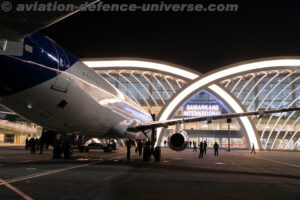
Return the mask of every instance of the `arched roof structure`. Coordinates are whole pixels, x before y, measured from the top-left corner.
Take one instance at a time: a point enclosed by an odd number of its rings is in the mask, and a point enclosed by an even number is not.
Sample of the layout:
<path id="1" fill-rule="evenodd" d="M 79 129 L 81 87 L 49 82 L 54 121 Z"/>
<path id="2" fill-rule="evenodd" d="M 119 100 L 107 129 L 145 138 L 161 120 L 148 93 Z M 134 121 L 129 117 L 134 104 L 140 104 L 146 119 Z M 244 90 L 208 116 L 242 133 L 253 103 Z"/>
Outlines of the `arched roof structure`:
<path id="1" fill-rule="evenodd" d="M 217 97 L 234 113 L 241 112 L 245 112 L 251 109 L 254 104 L 260 105 L 252 108 L 256 110 L 265 108 L 268 109 L 274 108 L 271 103 L 268 107 L 263 106 L 266 96 L 271 96 L 283 83 L 289 79 L 290 85 L 286 83 L 279 93 L 290 87 L 293 87 L 291 91 L 293 95 L 292 100 L 286 101 L 290 96 L 281 98 L 282 103 L 275 108 L 285 107 L 300 106 L 299 94 L 300 80 L 298 79 L 300 71 L 300 58 L 294 57 L 277 57 L 248 61 L 223 67 L 203 75 L 183 67 L 177 65 L 155 60 L 146 60 L 125 58 L 85 61 L 85 64 L 93 68 L 101 74 L 104 72 L 110 74 L 112 69 L 124 78 L 130 85 L 143 85 L 139 88 L 145 89 L 144 100 L 145 102 L 145 96 L 151 96 L 155 90 L 152 83 L 151 93 L 146 91 L 146 84 L 149 89 L 150 77 L 156 74 L 160 74 L 163 76 L 168 76 L 176 80 L 183 80 L 185 83 L 169 94 L 165 99 L 161 98 L 164 103 L 159 105 L 162 108 L 158 115 L 158 120 L 166 120 L 172 118 L 174 114 L 185 101 L 194 94 L 204 89 L 209 91 Z M 293 134 L 283 148 L 288 149 L 295 148 L 295 142 L 291 145 L 291 141 L 298 141 L 297 136 L 300 130 L 299 117 L 295 112 L 290 115 L 285 117 L 286 119 L 284 123 L 280 124 L 284 114 L 278 117 L 271 130 L 267 136 L 266 132 L 266 128 L 260 136 L 258 133 L 257 128 L 254 124 L 253 118 L 243 117 L 239 119 L 242 128 L 247 134 L 249 144 L 254 144 L 257 149 L 261 148 L 265 149 L 269 148 L 274 149 L 276 141 L 283 130 L 285 130 L 285 135 L 283 135 L 279 145 L 277 145 L 277 149 L 281 146 L 289 131 L 293 130 Z M 269 123 L 273 120 L 274 116 L 270 116 L 265 126 L 273 126 Z M 122 74 L 129 70 L 131 77 L 127 78 Z M 143 75 L 147 72 L 151 73 L 148 78 Z M 154 102 L 156 98 L 152 96 L 150 99 Z M 161 128 L 158 132 L 161 140 Z M 280 126 L 275 134 L 274 133 L 277 126 Z M 242 96 L 246 97 L 243 99 L 239 98 Z M 132 80 L 137 83 L 133 84 Z M 245 89 L 251 87 L 250 90 Z M 163 95 L 155 95 L 160 97 Z M 289 127 L 285 127 L 289 123 Z M 272 144 L 268 143 L 272 140 Z"/>

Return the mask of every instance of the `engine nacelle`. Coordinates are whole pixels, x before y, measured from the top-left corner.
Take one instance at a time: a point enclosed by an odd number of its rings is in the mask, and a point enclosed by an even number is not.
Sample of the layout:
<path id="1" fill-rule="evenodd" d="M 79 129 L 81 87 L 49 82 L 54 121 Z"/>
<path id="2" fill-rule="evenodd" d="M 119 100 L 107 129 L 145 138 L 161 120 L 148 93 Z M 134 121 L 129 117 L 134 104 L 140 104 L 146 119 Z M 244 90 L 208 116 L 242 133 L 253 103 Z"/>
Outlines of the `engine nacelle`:
<path id="1" fill-rule="evenodd" d="M 181 130 L 179 131 L 172 131 L 168 136 L 168 144 L 171 149 L 177 151 L 182 151 L 187 147 L 189 140 L 188 134 L 185 131 Z"/>

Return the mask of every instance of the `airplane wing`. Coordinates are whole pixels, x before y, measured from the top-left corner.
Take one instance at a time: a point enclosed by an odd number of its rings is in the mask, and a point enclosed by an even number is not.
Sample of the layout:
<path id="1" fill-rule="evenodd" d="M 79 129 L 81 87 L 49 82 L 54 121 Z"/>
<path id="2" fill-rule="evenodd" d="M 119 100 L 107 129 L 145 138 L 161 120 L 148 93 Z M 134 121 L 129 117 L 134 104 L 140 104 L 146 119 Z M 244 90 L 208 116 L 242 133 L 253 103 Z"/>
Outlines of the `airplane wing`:
<path id="1" fill-rule="evenodd" d="M 156 121 L 148 123 L 143 123 L 134 127 L 127 129 L 130 131 L 143 131 L 155 128 L 162 128 L 162 127 L 166 128 L 169 126 L 186 123 L 190 123 L 204 121 L 209 121 L 221 119 L 225 119 L 242 117 L 253 116 L 259 116 L 260 118 L 267 114 L 280 113 L 296 111 L 300 111 L 300 108 L 288 108 L 290 109 L 272 110 L 259 111 L 251 112 L 239 113 L 229 114 L 225 114 L 209 116 L 193 117 L 181 118 L 169 120 L 161 121 Z"/>
<path id="2" fill-rule="evenodd" d="M 83 6 L 89 5 L 101 1 L 99 0 L 61 0 L 57 1 L 47 0 L 43 1 L 25 0 L 10 0 L 8 1 L 0 2 L 1 7 L 0 10 L 0 38 L 9 40 L 14 41 L 20 41 L 25 35 L 30 34 L 36 32 L 57 22 L 79 11 L 83 8 Z M 73 11 L 73 7 L 69 7 L 69 11 L 53 11 L 56 2 L 56 10 L 58 5 L 71 5 L 75 7 Z M 40 9 L 48 9 L 49 6 L 50 11 L 37 11 L 38 6 L 41 6 Z"/>

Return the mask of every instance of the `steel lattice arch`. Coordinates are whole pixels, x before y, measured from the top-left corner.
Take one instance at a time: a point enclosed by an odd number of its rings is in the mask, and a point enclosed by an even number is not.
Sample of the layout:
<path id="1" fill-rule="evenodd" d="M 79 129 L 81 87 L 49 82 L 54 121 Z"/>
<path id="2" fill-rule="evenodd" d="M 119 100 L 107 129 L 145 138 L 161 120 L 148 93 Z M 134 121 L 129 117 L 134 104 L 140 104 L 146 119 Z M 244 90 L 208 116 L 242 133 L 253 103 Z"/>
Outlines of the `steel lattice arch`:
<path id="1" fill-rule="evenodd" d="M 141 105 L 147 112 L 156 114 L 158 120 L 163 120 L 170 119 L 178 115 L 180 109 L 187 101 L 191 101 L 196 95 L 204 97 L 205 94 L 209 94 L 222 104 L 227 111 L 232 113 L 296 107 L 300 107 L 300 58 L 290 57 L 277 57 L 248 61 L 223 67 L 206 74 L 201 74 L 184 67 L 173 64 L 155 60 L 143 59 L 122 58 L 114 59 L 94 59 L 84 60 L 85 64 L 97 71 L 97 73 L 118 88 L 134 101 Z M 246 142 L 248 149 L 253 143 L 258 149 L 277 150 L 281 149 L 290 150 L 299 149 L 300 145 L 300 119 L 299 113 L 293 112 L 276 115 L 265 116 L 259 120 L 255 117 L 244 117 L 237 120 L 240 131 L 244 133 Z M 158 129 L 158 144 L 162 144 L 163 137 L 165 130 Z"/>

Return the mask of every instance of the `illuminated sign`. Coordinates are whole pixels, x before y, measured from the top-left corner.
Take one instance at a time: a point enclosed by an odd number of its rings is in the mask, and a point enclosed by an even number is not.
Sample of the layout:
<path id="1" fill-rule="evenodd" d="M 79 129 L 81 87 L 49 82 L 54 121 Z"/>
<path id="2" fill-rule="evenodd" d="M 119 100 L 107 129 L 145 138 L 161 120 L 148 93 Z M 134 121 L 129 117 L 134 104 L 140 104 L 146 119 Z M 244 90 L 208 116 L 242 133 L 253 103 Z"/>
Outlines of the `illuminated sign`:
<path id="1" fill-rule="evenodd" d="M 219 115 L 221 114 L 220 107 L 219 105 L 206 105 L 200 104 L 202 105 L 197 104 L 189 105 L 191 104 L 187 105 L 186 106 L 184 112 L 183 110 L 183 115 L 186 116 L 206 116 Z"/>

